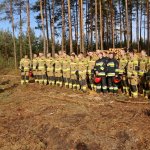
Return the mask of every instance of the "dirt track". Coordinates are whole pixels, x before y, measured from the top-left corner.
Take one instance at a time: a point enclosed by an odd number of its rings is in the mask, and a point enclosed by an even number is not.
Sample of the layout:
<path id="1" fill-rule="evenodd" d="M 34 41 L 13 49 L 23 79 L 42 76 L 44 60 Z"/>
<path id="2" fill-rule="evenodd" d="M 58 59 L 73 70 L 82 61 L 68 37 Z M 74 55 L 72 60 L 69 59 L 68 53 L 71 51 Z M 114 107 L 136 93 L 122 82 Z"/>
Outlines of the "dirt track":
<path id="1" fill-rule="evenodd" d="M 117 102 L 116 100 L 127 100 L 127 97 L 121 95 L 116 97 L 108 95 L 104 97 L 104 96 L 95 95 L 87 93 L 86 94 L 62 88 L 46 86 L 43 86 L 35 84 L 26 85 L 22 86 L 17 82 L 16 78 L 5 77 L 0 79 L 0 149 L 3 150 L 74 150 L 77 144 L 84 142 L 88 150 L 131 150 L 129 149 L 138 150 L 150 150 L 150 104 L 137 104 Z"/>

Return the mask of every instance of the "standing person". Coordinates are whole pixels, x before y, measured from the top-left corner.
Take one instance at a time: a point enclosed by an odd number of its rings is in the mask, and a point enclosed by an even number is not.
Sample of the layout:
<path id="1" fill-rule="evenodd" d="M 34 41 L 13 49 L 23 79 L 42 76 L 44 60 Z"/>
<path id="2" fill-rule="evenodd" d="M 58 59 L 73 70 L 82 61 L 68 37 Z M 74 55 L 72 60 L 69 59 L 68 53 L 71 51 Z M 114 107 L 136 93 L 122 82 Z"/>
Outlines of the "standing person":
<path id="1" fill-rule="evenodd" d="M 99 93 L 101 92 L 106 93 L 107 91 L 106 75 L 107 66 L 105 65 L 107 65 L 105 60 L 103 58 L 103 53 L 100 52 L 98 55 L 99 57 L 100 58 L 96 61 L 94 69 L 96 76 L 96 78 L 98 78 L 102 81 L 98 81 L 100 82 L 96 84 L 96 92 Z"/>
<path id="2" fill-rule="evenodd" d="M 46 86 L 47 82 L 46 69 L 46 60 L 43 53 L 39 53 L 38 64 L 38 69 L 39 83 L 41 84 L 45 84 Z"/>
<path id="3" fill-rule="evenodd" d="M 37 54 L 34 54 L 33 56 L 32 65 L 32 69 L 35 81 L 36 82 L 38 82 L 38 69 L 37 71 L 38 67 L 38 59 Z"/>
<path id="4" fill-rule="evenodd" d="M 137 57 L 134 56 L 134 52 L 130 51 L 132 52 L 129 52 L 129 60 L 127 66 L 127 76 L 129 85 L 129 89 L 131 97 L 136 98 L 138 97 L 138 67 L 139 69 L 138 65 L 138 61 Z"/>
<path id="5" fill-rule="evenodd" d="M 65 86 L 65 87 L 69 87 L 70 73 L 70 57 L 65 54 L 67 53 L 63 53 L 62 66 L 63 75 L 63 79 Z"/>
<path id="6" fill-rule="evenodd" d="M 145 50 L 143 50 L 142 49 L 141 53 L 140 57 L 141 56 L 139 60 L 139 72 L 140 82 L 139 86 L 141 86 L 139 88 L 142 95 L 146 98 L 148 97 L 146 93 L 147 89 L 146 78 L 146 74 L 148 71 L 149 58 L 148 57 Z"/>
<path id="7" fill-rule="evenodd" d="M 93 83 L 94 75 L 94 71 L 95 61 L 93 56 L 93 52 L 91 50 L 88 54 L 88 66 L 87 73 L 89 81 L 90 87 L 93 91 L 94 90 L 97 89 L 93 87 L 95 87 L 94 81 Z"/>
<path id="8" fill-rule="evenodd" d="M 82 53 L 80 53 L 78 57 L 79 58 L 78 63 L 78 67 L 79 79 L 79 83 L 82 91 L 85 92 L 86 92 L 87 88 L 87 77 L 86 79 L 87 75 L 86 77 L 87 73 L 87 59 L 85 58 L 84 57 Z"/>
<path id="9" fill-rule="evenodd" d="M 118 69 L 119 65 L 118 61 L 114 58 L 114 53 L 109 53 L 109 59 L 107 65 L 107 70 L 108 84 L 109 92 L 112 93 L 117 94 L 118 90 L 118 86 L 114 81 L 115 77 L 118 77 Z"/>
<path id="10" fill-rule="evenodd" d="M 77 80 L 77 76 L 78 64 L 77 62 L 74 54 L 71 54 L 70 59 L 71 59 L 70 64 L 70 75 L 69 88 L 72 89 L 72 88 L 75 89 L 80 89 L 80 87 Z"/>
<path id="11" fill-rule="evenodd" d="M 127 75 L 126 68 L 127 70 L 126 66 L 127 68 L 128 59 L 126 53 L 124 49 L 121 49 L 120 54 L 121 54 L 119 60 L 119 75 L 120 75 L 122 79 L 121 84 L 121 86 L 123 93 L 129 95 L 129 90 L 127 80 Z"/>
<path id="12" fill-rule="evenodd" d="M 62 56 L 60 55 L 55 54 L 55 78 L 56 86 L 62 87 L 63 83 L 62 78 Z"/>
<path id="13" fill-rule="evenodd" d="M 54 60 L 51 56 L 51 53 L 49 53 L 47 54 L 46 65 L 47 71 L 48 81 L 49 85 L 54 85 L 55 84 L 54 71 Z"/>
<path id="14" fill-rule="evenodd" d="M 25 55 L 24 58 L 21 59 L 20 63 L 20 67 L 19 67 L 21 71 L 21 84 L 28 83 L 29 83 L 29 73 L 31 65 L 31 62 L 29 58 L 28 59 L 28 55 Z"/>

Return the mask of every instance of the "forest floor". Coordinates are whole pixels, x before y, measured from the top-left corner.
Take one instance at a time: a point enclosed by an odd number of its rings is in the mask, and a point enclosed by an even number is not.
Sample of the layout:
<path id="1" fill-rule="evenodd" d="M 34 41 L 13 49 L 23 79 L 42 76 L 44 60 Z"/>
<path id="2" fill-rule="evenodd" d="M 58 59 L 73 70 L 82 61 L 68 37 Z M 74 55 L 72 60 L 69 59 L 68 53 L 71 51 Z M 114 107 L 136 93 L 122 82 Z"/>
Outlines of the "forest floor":
<path id="1" fill-rule="evenodd" d="M 20 85 L 20 78 L 13 72 L 4 71 L 0 73 L 0 150 L 75 150 L 77 146 L 84 145 L 89 150 L 146 150 L 150 150 L 150 104 L 146 103 L 149 101 L 142 98 L 138 99 L 131 99 L 121 94 L 117 96 L 106 95 L 108 96 L 102 96 L 88 92 L 84 93 L 63 88 L 39 85 L 38 84 Z"/>

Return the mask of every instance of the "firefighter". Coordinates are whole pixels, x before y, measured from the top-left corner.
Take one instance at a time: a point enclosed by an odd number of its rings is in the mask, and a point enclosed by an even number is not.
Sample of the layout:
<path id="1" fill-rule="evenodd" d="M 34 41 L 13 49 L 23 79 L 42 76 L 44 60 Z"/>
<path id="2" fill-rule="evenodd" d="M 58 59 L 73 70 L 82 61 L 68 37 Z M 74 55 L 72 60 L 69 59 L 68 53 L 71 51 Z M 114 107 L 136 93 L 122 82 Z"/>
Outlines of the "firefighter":
<path id="1" fill-rule="evenodd" d="M 54 60 L 51 56 L 51 53 L 48 53 L 47 56 L 46 63 L 47 73 L 48 81 L 49 85 L 54 85 L 55 84 L 54 71 Z"/>
<path id="2" fill-rule="evenodd" d="M 77 89 L 80 89 L 80 87 L 78 83 L 77 76 L 78 64 L 74 54 L 71 54 L 70 59 L 71 60 L 70 63 L 70 75 L 69 88 L 71 89 L 75 89 L 73 90 Z"/>
<path id="3" fill-rule="evenodd" d="M 145 50 L 142 50 L 141 52 L 141 56 L 139 60 L 139 70 L 140 84 L 139 83 L 140 87 L 139 88 L 141 93 L 144 97 L 148 98 L 147 93 L 146 92 L 148 88 L 146 82 L 146 74 L 148 71 L 148 67 L 149 59 L 147 55 Z"/>
<path id="4" fill-rule="evenodd" d="M 114 53 L 110 52 L 112 53 L 109 53 L 109 59 L 107 65 L 107 71 L 108 85 L 109 92 L 112 93 L 117 94 L 118 90 L 118 86 L 114 81 L 115 77 L 119 77 L 118 76 L 119 71 L 118 73 L 119 69 L 118 71 L 119 63 L 118 62 L 114 57 Z"/>
<path id="5" fill-rule="evenodd" d="M 46 69 L 46 60 L 43 53 L 39 53 L 38 64 L 38 69 L 39 83 L 41 84 L 45 84 L 46 86 L 47 82 Z"/>
<path id="6" fill-rule="evenodd" d="M 124 49 L 121 49 L 120 54 L 121 54 L 119 60 L 119 75 L 120 75 L 122 79 L 121 84 L 121 86 L 123 93 L 129 95 L 129 90 L 127 82 L 127 78 L 126 69 L 128 61 L 128 59 L 126 53 Z"/>
<path id="7" fill-rule="evenodd" d="M 63 53 L 62 67 L 63 75 L 63 79 L 65 87 L 68 88 L 69 87 L 70 77 L 70 57 L 65 54 L 67 53 Z"/>
<path id="8" fill-rule="evenodd" d="M 99 55 L 99 59 L 96 61 L 94 69 L 96 76 L 96 77 L 101 78 L 101 82 L 97 83 L 96 88 L 96 92 L 99 93 L 101 92 L 106 93 L 107 91 L 106 75 L 106 71 L 107 67 L 106 68 L 107 63 L 106 65 L 106 61 L 107 60 L 103 59 L 103 53 L 99 52 L 98 57 Z"/>
<path id="9" fill-rule="evenodd" d="M 31 62 L 27 55 L 25 55 L 24 58 L 21 59 L 20 63 L 20 67 L 19 67 L 21 71 L 21 84 L 28 83 L 29 83 L 29 73 L 31 65 Z"/>
<path id="10" fill-rule="evenodd" d="M 62 87 L 63 83 L 62 78 L 62 56 L 60 55 L 55 54 L 55 66 L 54 64 L 55 68 L 55 78 L 56 86 Z M 61 54 L 60 51 L 59 53 Z"/>
<path id="11" fill-rule="evenodd" d="M 78 67 L 79 79 L 79 83 L 82 91 L 85 92 L 86 92 L 87 88 L 87 81 L 86 77 L 87 73 L 87 60 L 83 55 L 83 53 L 80 53 L 78 56 L 78 60 L 79 58 L 78 63 Z"/>
<path id="12" fill-rule="evenodd" d="M 32 69 L 35 81 L 36 82 L 38 82 L 38 69 L 37 71 L 38 67 L 38 59 L 37 54 L 34 54 L 33 56 L 32 65 Z"/>
<path id="13" fill-rule="evenodd" d="M 138 96 L 138 61 L 137 57 L 134 57 L 134 52 L 130 51 L 132 52 L 129 52 L 129 58 L 127 66 L 127 75 L 129 86 L 130 96 L 134 98 L 137 98 Z"/>
<path id="14" fill-rule="evenodd" d="M 93 52 L 89 51 L 91 52 L 88 52 L 88 66 L 87 71 L 88 79 L 90 84 L 90 88 L 93 90 L 95 90 L 95 88 L 96 90 L 95 85 L 93 81 L 94 75 L 94 71 L 95 61 L 93 56 Z"/>

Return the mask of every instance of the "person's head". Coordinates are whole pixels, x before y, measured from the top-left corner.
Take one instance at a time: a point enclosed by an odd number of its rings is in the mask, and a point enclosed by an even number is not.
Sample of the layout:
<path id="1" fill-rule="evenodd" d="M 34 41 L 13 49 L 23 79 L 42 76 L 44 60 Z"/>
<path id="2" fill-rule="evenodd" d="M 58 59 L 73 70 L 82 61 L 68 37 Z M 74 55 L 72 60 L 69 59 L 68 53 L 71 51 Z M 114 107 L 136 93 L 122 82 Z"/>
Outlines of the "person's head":
<path id="1" fill-rule="evenodd" d="M 134 57 L 134 53 L 135 52 L 131 51 L 129 53 L 130 58 L 133 58 Z"/>
<path id="2" fill-rule="evenodd" d="M 54 56 L 56 58 L 58 58 L 58 54 L 56 52 Z"/>
<path id="3" fill-rule="evenodd" d="M 75 54 L 71 54 L 70 58 L 72 62 L 75 58 Z"/>
<path id="4" fill-rule="evenodd" d="M 50 58 L 51 57 L 51 53 L 48 53 L 47 56 L 47 58 Z"/>
<path id="5" fill-rule="evenodd" d="M 104 51 L 103 53 L 103 57 L 107 57 L 107 52 Z"/>
<path id="6" fill-rule="evenodd" d="M 124 56 L 125 54 L 125 50 L 123 49 L 122 48 L 120 52 L 121 56 Z"/>
<path id="7" fill-rule="evenodd" d="M 92 57 L 93 56 L 93 52 L 91 50 L 89 53 L 88 51 L 88 56 Z"/>
<path id="8" fill-rule="evenodd" d="M 114 53 L 110 52 L 112 53 L 109 53 L 109 57 L 110 59 L 114 58 Z"/>
<path id="9" fill-rule="evenodd" d="M 37 54 L 33 54 L 33 58 L 37 58 Z"/>
<path id="10" fill-rule="evenodd" d="M 63 55 L 62 54 L 62 51 L 58 51 L 59 56 Z"/>
<path id="11" fill-rule="evenodd" d="M 100 52 L 100 50 L 96 50 L 96 55 L 98 56 Z"/>
<path id="12" fill-rule="evenodd" d="M 103 57 L 103 53 L 100 52 L 98 55 L 99 58 L 101 59 Z"/>
<path id="13" fill-rule="evenodd" d="M 146 51 L 144 50 L 141 51 L 141 56 L 143 57 L 147 56 Z"/>
<path id="14" fill-rule="evenodd" d="M 24 58 L 27 59 L 28 57 L 28 55 L 25 55 Z"/>
<path id="15" fill-rule="evenodd" d="M 83 57 L 83 53 L 80 53 L 78 56 L 78 57 L 80 61 Z"/>
<path id="16" fill-rule="evenodd" d="M 43 55 L 44 54 L 40 52 L 39 55 L 39 57 L 42 57 Z"/>

